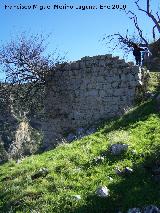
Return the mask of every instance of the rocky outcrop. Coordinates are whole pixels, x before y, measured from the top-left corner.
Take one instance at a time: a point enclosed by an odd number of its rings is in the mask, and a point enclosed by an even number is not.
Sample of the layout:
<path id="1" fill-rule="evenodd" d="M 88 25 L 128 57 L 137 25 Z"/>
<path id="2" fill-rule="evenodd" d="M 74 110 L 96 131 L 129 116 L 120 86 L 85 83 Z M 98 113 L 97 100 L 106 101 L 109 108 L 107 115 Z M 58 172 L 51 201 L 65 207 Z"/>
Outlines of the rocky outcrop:
<path id="1" fill-rule="evenodd" d="M 37 131 L 30 126 L 28 121 L 26 120 L 22 120 L 19 124 L 15 132 L 15 135 L 14 140 L 10 146 L 8 150 L 9 158 L 14 159 L 18 159 L 24 157 L 24 156 L 28 156 L 37 152 L 38 151 L 42 141 L 42 135 Z"/>
<path id="2" fill-rule="evenodd" d="M 1 83 L 0 86 L 0 163 L 2 163 L 8 160 L 9 159 L 18 159 L 27 155 L 33 154 L 37 152 L 39 150 L 40 144 L 42 141 L 42 137 L 43 137 L 40 130 L 41 130 L 40 121 L 41 120 L 37 121 L 37 118 L 27 118 L 25 115 L 28 110 L 24 111 L 24 103 L 20 102 L 21 101 L 17 99 L 18 96 L 14 99 L 11 98 L 11 93 L 12 91 L 8 84 Z M 37 115 L 36 115 L 38 118 L 38 109 L 37 111 Z M 36 96 L 35 99 L 36 101 Z"/>
<path id="3" fill-rule="evenodd" d="M 5 162 L 10 159 L 19 159 L 29 155 L 37 153 L 40 149 L 42 142 L 43 138 L 43 134 L 38 130 L 34 129 L 30 126 L 29 122 L 27 119 L 23 119 L 25 120 L 18 121 L 14 123 L 14 127 L 13 124 L 8 122 L 7 124 L 5 120 L 3 122 L 3 131 L 1 128 L 0 145 L 0 163 L 1 163 Z"/>

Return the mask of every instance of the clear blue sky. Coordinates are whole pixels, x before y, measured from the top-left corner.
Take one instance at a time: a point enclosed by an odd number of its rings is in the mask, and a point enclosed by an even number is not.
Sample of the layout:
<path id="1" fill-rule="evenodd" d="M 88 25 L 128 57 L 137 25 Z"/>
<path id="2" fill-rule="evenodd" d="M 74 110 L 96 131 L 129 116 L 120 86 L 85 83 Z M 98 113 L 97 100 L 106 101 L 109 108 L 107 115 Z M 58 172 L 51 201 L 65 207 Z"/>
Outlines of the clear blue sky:
<path id="1" fill-rule="evenodd" d="M 50 38 L 49 51 L 53 51 L 56 47 L 62 56 L 67 52 L 66 58 L 71 61 L 80 59 L 81 57 L 105 54 L 109 51 L 101 40 L 105 34 L 112 34 L 118 32 L 123 34 L 128 27 L 132 35 L 134 31 L 132 23 L 126 15 L 123 10 L 100 9 L 100 5 L 104 6 L 116 4 L 127 6 L 127 10 L 137 11 L 133 0 L 89 0 L 85 1 L 79 0 L 74 1 L 66 0 L 61 0 L 57 1 L 51 0 L 38 0 L 33 1 L 27 0 L 7 0 L 0 4 L 0 41 L 2 42 L 9 41 L 12 36 L 19 34 L 24 31 L 28 33 L 42 33 L 47 34 L 52 33 Z M 146 33 L 149 33 L 151 25 L 148 18 L 142 13 L 138 13 L 139 21 Z M 19 4 L 27 6 L 36 4 L 38 8 L 29 10 L 23 9 L 17 9 L 13 6 L 21 6 Z M 87 5 L 97 6 L 97 10 L 88 10 L 74 9 L 74 8 Z M 52 9 L 53 5 L 65 6 L 74 6 L 73 9 Z M 152 0 L 151 3 L 153 10 L 157 8 L 158 9 L 159 0 Z M 46 9 L 40 10 L 41 7 L 51 6 L 51 9 Z M 140 0 L 140 5 L 145 6 L 145 0 Z M 115 55 L 123 56 L 118 52 Z M 7 6 L 12 6 L 12 9 L 11 9 Z M 4 8 L 6 4 L 7 9 Z"/>

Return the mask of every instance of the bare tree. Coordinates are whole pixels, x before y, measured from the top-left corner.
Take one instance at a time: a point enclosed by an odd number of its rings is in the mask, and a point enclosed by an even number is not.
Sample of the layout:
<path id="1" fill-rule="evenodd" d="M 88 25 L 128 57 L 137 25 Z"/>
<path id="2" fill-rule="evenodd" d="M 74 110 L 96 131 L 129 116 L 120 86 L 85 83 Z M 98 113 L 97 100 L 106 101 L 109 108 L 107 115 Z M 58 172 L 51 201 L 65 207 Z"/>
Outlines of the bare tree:
<path id="1" fill-rule="evenodd" d="M 138 44 L 142 43 L 142 39 L 141 39 L 138 37 L 134 35 L 129 35 L 129 32 L 127 28 L 127 31 L 125 35 L 120 34 L 119 32 L 117 33 L 111 34 L 113 35 L 108 35 L 103 38 L 103 40 L 105 40 L 106 45 L 113 51 L 119 48 L 121 50 L 123 50 L 124 55 L 126 58 L 131 50 L 132 52 L 132 46 L 133 48 L 134 44 Z"/>
<path id="2" fill-rule="evenodd" d="M 139 11 L 141 11 L 145 13 L 147 17 L 149 17 L 153 24 L 152 33 L 152 37 L 155 42 L 156 38 L 156 29 L 158 32 L 158 38 L 160 35 L 160 16 L 158 11 L 157 10 L 156 14 L 153 14 L 151 7 L 151 0 L 146 0 L 146 7 L 145 9 L 140 6 L 139 4 L 139 0 L 136 0 L 135 3 Z M 138 19 L 137 15 L 133 12 L 129 10 L 127 13 L 128 14 L 130 19 L 133 20 L 134 25 L 138 33 L 138 34 L 145 44 L 148 45 L 148 43 L 144 36 L 143 35 L 143 28 L 142 30 L 138 23 Z"/>
<path id="3" fill-rule="evenodd" d="M 114 50 L 117 48 L 124 50 L 125 54 L 127 54 L 131 51 L 131 47 L 135 44 L 138 44 L 145 47 L 149 47 L 149 40 L 144 34 L 144 28 L 139 25 L 139 21 L 137 16 L 136 13 L 130 10 L 129 11 L 125 11 L 125 12 L 133 22 L 135 28 L 135 32 L 134 35 L 129 35 L 129 31 L 127 29 L 127 33 L 123 35 L 122 34 L 118 32 L 114 34 L 104 37 L 104 41 L 105 40 L 107 45 L 111 43 L 112 41 L 112 50 Z M 145 0 L 146 7 L 144 8 L 139 5 L 139 0 L 134 1 L 134 2 L 137 7 L 138 10 L 145 13 L 146 16 L 150 19 L 153 24 L 152 32 L 151 32 L 153 40 L 154 43 L 156 40 L 156 38 L 160 38 L 160 16 L 158 10 L 154 15 L 151 7 L 151 0 Z M 112 40 L 113 42 L 114 40 L 114 46 L 113 44 Z"/>
<path id="4" fill-rule="evenodd" d="M 46 45 L 46 38 L 45 38 L 41 35 L 32 35 L 28 38 L 23 32 L 17 39 L 13 40 L 6 44 L 1 46 L 0 49 L 0 62 L 6 75 L 6 81 L 12 84 L 22 84 L 27 82 L 28 83 L 35 83 L 37 82 L 43 84 L 45 81 L 45 76 L 50 69 L 53 69 L 55 63 L 60 58 L 57 58 L 53 60 L 50 55 L 45 56 L 44 54 L 47 46 Z"/>
<path id="5" fill-rule="evenodd" d="M 5 81 L 8 86 L 7 88 L 9 93 L 13 95 L 17 106 L 24 106 L 23 109 L 26 108 L 26 104 L 30 104 L 31 107 L 38 107 L 40 100 L 42 100 L 44 96 L 44 86 L 46 82 L 46 75 L 51 71 L 55 71 L 55 63 L 60 63 L 64 60 L 57 54 L 56 50 L 50 55 L 45 54 L 47 49 L 47 40 L 48 36 L 36 35 L 26 36 L 26 33 L 23 33 L 15 39 L 10 41 L 10 42 L 5 44 L 0 47 L 0 60 L 1 70 L 5 73 L 6 77 Z"/>

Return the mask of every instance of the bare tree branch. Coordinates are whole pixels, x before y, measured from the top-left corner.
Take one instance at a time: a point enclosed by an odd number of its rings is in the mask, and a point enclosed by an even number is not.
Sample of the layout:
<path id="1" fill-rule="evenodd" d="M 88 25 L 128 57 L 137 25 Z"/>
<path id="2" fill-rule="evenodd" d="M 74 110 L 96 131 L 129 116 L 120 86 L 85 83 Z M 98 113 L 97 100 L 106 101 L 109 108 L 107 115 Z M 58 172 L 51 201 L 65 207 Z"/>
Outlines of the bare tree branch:
<path id="1" fill-rule="evenodd" d="M 160 17 L 158 11 L 156 14 L 158 19 L 158 23 L 160 24 Z"/>
<path id="2" fill-rule="evenodd" d="M 153 41 L 155 42 L 156 40 L 156 32 L 155 34 L 156 25 L 155 25 L 152 30 Z"/>
<path id="3" fill-rule="evenodd" d="M 44 87 L 45 82 L 46 84 L 46 75 L 51 71 L 55 71 L 55 63 L 59 62 L 64 60 L 57 56 L 55 60 L 52 54 L 45 56 L 46 45 L 45 41 L 46 42 L 44 37 L 40 35 L 34 35 L 27 37 L 24 33 L 17 38 L 19 39 L 12 40 L 8 43 L 0 46 L 0 64 L 2 68 L 1 70 L 5 71 L 6 77 L 5 82 L 9 85 L 8 94 L 12 94 L 14 98 L 14 104 L 23 111 L 29 107 L 34 108 L 41 104 L 39 100 L 41 100 L 43 95 Z M 32 103 L 36 103 L 35 107 Z"/>
<path id="4" fill-rule="evenodd" d="M 139 10 L 145 13 L 146 13 L 147 16 L 151 18 L 154 23 L 155 24 L 158 31 L 160 34 L 160 22 L 159 17 L 158 15 L 158 20 L 156 19 L 154 15 L 153 15 L 151 10 L 150 9 L 150 0 L 147 0 L 146 4 L 147 2 L 147 6 L 146 10 L 142 9 L 139 5 L 138 2 L 139 4 L 139 0 L 136 0 L 135 3 L 138 9 Z"/>
<path id="5" fill-rule="evenodd" d="M 143 31 L 140 27 L 138 23 L 138 19 L 136 15 L 135 16 L 135 12 L 134 14 L 133 12 L 129 10 L 130 11 L 126 12 L 128 15 L 132 15 L 128 17 L 132 20 L 133 20 L 134 25 L 137 30 L 138 33 L 140 37 L 145 44 L 147 46 L 148 46 L 148 42 L 143 35 Z"/>
<path id="6" fill-rule="evenodd" d="M 124 55 L 126 55 L 133 49 L 129 48 L 134 46 L 134 44 L 137 44 L 142 47 L 146 47 L 150 48 L 149 40 L 144 34 L 144 30 L 142 26 L 140 26 L 137 14 L 134 12 L 130 10 L 128 11 L 124 10 L 124 11 L 130 19 L 131 19 L 136 30 L 136 33 L 129 35 L 127 29 L 127 33 L 122 35 L 121 33 L 115 33 L 111 35 L 107 36 L 104 37 L 103 40 L 107 41 L 106 44 L 109 45 L 110 43 L 112 51 L 113 49 L 114 51 L 117 47 L 124 52 Z M 153 13 L 150 6 L 151 2 L 151 0 L 145 0 L 146 6 L 146 8 L 145 9 L 141 7 L 140 7 L 139 3 L 140 1 L 139 0 L 135 0 L 134 2 L 136 5 L 138 10 L 143 12 L 145 13 L 147 17 L 149 17 L 153 24 L 153 26 L 151 30 L 151 34 L 153 38 L 154 43 L 155 42 L 157 38 L 157 34 L 159 38 L 160 36 L 160 17 L 158 11 L 157 11 L 155 15 Z M 111 44 L 112 42 L 112 46 Z"/>

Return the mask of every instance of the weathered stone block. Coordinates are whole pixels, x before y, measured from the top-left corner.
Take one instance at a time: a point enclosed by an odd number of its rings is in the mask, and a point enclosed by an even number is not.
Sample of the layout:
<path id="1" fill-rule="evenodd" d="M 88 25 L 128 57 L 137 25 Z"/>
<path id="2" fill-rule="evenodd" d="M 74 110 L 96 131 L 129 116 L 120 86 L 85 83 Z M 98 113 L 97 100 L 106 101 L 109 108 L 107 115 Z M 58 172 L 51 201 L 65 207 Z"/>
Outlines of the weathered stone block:
<path id="1" fill-rule="evenodd" d="M 116 81 L 112 83 L 112 88 L 118 88 L 119 84 L 120 83 Z"/>
<path id="2" fill-rule="evenodd" d="M 128 83 L 132 88 L 133 86 L 133 88 L 137 86 L 137 82 L 135 81 L 131 81 Z"/>
<path id="3" fill-rule="evenodd" d="M 139 73 L 140 71 L 140 70 L 139 66 L 132 66 L 131 68 L 131 72 L 134 73 Z"/>
<path id="4" fill-rule="evenodd" d="M 131 73 L 130 74 L 129 73 L 127 77 L 128 81 L 135 81 L 135 76 Z"/>
<path id="5" fill-rule="evenodd" d="M 112 58 L 112 54 L 107 54 L 106 53 L 105 58 L 108 59 Z"/>
<path id="6" fill-rule="evenodd" d="M 91 60 L 87 60 L 85 63 L 85 65 L 88 69 L 88 67 L 92 67 L 93 65 L 93 61 Z"/>
<path id="7" fill-rule="evenodd" d="M 123 93 L 124 95 L 124 89 L 120 88 L 118 88 L 113 91 L 113 96 L 120 97 Z"/>
<path id="8" fill-rule="evenodd" d="M 121 75 L 121 81 L 126 81 L 127 77 L 124 73 L 122 74 Z"/>
<path id="9" fill-rule="evenodd" d="M 86 68 L 85 63 L 85 61 L 80 61 L 79 64 L 79 68 L 81 69 L 85 69 Z"/>
<path id="10" fill-rule="evenodd" d="M 106 93 L 107 92 L 103 90 L 99 90 L 98 93 L 100 98 L 102 99 L 102 97 L 105 97 Z"/>
<path id="11" fill-rule="evenodd" d="M 94 89 L 87 91 L 86 94 L 88 96 L 97 96 L 98 94 L 98 90 Z"/>

